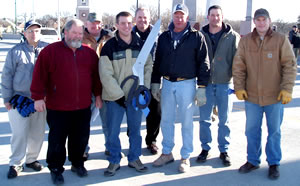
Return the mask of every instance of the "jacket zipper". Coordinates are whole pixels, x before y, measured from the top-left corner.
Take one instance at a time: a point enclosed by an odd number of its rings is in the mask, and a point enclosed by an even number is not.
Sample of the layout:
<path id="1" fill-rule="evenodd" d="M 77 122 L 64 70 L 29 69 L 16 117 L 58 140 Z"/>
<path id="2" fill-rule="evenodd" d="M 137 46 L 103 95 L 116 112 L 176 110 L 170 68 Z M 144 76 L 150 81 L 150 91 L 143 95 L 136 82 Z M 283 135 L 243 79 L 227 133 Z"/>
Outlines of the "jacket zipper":
<path id="1" fill-rule="evenodd" d="M 75 91 L 76 95 L 76 106 L 78 110 L 79 108 L 79 80 L 78 67 L 76 57 L 76 52 L 75 50 L 73 57 L 74 55 L 75 70 L 76 86 L 76 93 Z"/>

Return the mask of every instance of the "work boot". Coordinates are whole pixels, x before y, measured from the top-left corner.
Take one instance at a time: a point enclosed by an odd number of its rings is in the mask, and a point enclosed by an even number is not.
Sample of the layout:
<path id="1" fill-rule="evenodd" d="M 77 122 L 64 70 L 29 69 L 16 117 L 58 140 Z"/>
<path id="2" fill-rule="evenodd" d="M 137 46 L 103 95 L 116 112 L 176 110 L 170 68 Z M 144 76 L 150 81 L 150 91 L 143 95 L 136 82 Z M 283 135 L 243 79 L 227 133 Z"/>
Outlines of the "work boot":
<path id="1" fill-rule="evenodd" d="M 137 161 L 129 162 L 128 166 L 131 168 L 135 168 L 137 170 L 135 171 L 141 172 L 145 172 L 149 169 L 147 167 L 143 165 L 143 164 L 140 160 L 140 159 L 135 160 Z"/>
<path id="2" fill-rule="evenodd" d="M 199 163 L 203 163 L 206 162 L 206 161 L 209 156 L 209 151 L 207 150 L 202 150 L 198 157 L 197 156 L 197 160 L 195 160 Z"/>
<path id="3" fill-rule="evenodd" d="M 251 171 L 259 168 L 259 166 L 256 166 L 248 162 L 247 162 L 239 168 L 239 172 L 242 173 L 247 173 L 251 172 Z"/>
<path id="4" fill-rule="evenodd" d="M 188 172 L 189 172 L 190 168 L 190 163 L 189 159 L 181 159 L 180 165 L 179 166 L 179 170 L 178 168 L 179 172 L 183 173 Z"/>
<path id="5" fill-rule="evenodd" d="M 172 153 L 168 154 L 161 154 L 161 156 L 153 162 L 153 166 L 156 167 L 160 167 L 166 164 L 173 162 L 174 160 Z"/>
<path id="6" fill-rule="evenodd" d="M 158 153 L 158 149 L 160 148 L 157 147 L 155 142 L 151 142 L 153 143 L 151 145 L 147 145 L 147 149 L 151 152 L 150 153 L 154 155 Z"/>
<path id="7" fill-rule="evenodd" d="M 58 185 L 64 184 L 64 178 L 62 174 L 62 172 L 61 172 L 56 169 L 51 169 L 53 170 L 50 170 L 51 177 L 53 184 Z"/>
<path id="8" fill-rule="evenodd" d="M 220 153 L 220 156 L 219 156 L 222 161 L 223 165 L 226 166 L 230 166 L 231 165 L 230 158 L 231 157 L 229 157 L 227 152 Z"/>
<path id="9" fill-rule="evenodd" d="M 80 177 L 84 177 L 88 175 L 86 168 L 83 166 L 79 166 L 77 167 L 73 165 L 71 167 L 71 171 L 77 173 L 78 176 Z"/>
<path id="10" fill-rule="evenodd" d="M 109 165 L 105 172 L 104 171 L 104 176 L 109 177 L 110 176 L 114 176 L 116 172 L 116 171 L 120 169 L 120 165 L 119 164 L 115 164 L 109 163 Z"/>
<path id="11" fill-rule="evenodd" d="M 11 166 L 10 165 L 9 170 L 7 174 L 7 178 L 10 179 L 17 177 L 19 173 L 23 171 L 23 169 L 24 169 L 22 165 L 20 166 Z"/>
<path id="12" fill-rule="evenodd" d="M 43 169 L 43 165 L 38 162 L 39 161 L 35 161 L 31 163 L 26 163 L 26 165 L 25 163 L 26 167 L 30 168 L 36 171 L 41 171 Z"/>
<path id="13" fill-rule="evenodd" d="M 280 175 L 279 170 L 279 166 L 277 165 L 271 165 L 270 164 L 269 169 L 268 177 L 273 180 L 278 179 Z"/>

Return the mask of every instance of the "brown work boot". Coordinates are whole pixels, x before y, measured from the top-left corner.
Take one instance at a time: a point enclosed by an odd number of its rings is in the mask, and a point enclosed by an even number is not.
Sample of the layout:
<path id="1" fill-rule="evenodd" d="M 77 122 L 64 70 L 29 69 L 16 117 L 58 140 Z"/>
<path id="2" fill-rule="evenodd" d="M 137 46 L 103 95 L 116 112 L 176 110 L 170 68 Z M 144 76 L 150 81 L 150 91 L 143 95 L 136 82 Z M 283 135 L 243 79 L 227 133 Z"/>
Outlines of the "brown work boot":
<path id="1" fill-rule="evenodd" d="M 161 154 L 161 156 L 153 162 L 153 166 L 156 167 L 160 167 L 166 164 L 173 162 L 174 160 L 172 153 L 168 154 Z"/>

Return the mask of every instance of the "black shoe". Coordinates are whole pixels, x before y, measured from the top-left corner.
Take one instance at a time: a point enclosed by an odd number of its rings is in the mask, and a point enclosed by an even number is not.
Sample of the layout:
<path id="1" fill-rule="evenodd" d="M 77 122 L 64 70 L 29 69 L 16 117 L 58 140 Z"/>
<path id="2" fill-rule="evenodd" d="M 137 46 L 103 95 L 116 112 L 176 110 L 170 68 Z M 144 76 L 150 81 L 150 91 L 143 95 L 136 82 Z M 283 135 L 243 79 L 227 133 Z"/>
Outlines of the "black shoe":
<path id="1" fill-rule="evenodd" d="M 209 156 L 209 151 L 205 150 L 202 150 L 202 151 L 199 155 L 196 161 L 199 163 L 201 163 L 206 162 L 206 161 Z"/>
<path id="2" fill-rule="evenodd" d="M 219 156 L 222 161 L 223 165 L 226 166 L 230 166 L 231 165 L 230 158 L 231 157 L 229 157 L 227 152 L 220 153 L 220 156 Z"/>
<path id="3" fill-rule="evenodd" d="M 24 164 L 27 166 L 25 167 L 31 168 L 36 171 L 41 171 L 43 169 L 43 165 L 38 162 L 39 161 L 35 161 L 31 163 L 26 164 L 28 163 Z"/>
<path id="4" fill-rule="evenodd" d="M 255 166 L 248 162 L 247 162 L 239 168 L 239 172 L 242 173 L 247 173 L 251 172 L 251 171 L 259 168 L 259 166 Z"/>
<path id="5" fill-rule="evenodd" d="M 278 179 L 280 175 L 279 170 L 278 171 L 279 166 L 277 165 L 271 165 L 269 168 L 269 170 L 268 177 L 273 180 Z"/>
<path id="6" fill-rule="evenodd" d="M 82 166 L 76 167 L 72 165 L 71 167 L 71 171 L 74 172 L 76 172 L 79 177 L 84 177 L 88 175 L 87 172 L 87 171 L 84 166 Z"/>
<path id="7" fill-rule="evenodd" d="M 151 145 L 147 145 L 147 149 L 151 152 L 150 153 L 154 155 L 158 153 L 158 149 L 159 149 L 156 145 L 154 141 Z"/>
<path id="8" fill-rule="evenodd" d="M 9 170 L 7 174 L 7 178 L 9 179 L 17 177 L 19 173 L 23 171 L 23 166 L 11 166 L 10 165 Z"/>
<path id="9" fill-rule="evenodd" d="M 64 184 L 64 178 L 61 172 L 56 169 L 54 169 L 50 171 L 52 180 L 53 182 L 53 184 L 58 185 Z"/>

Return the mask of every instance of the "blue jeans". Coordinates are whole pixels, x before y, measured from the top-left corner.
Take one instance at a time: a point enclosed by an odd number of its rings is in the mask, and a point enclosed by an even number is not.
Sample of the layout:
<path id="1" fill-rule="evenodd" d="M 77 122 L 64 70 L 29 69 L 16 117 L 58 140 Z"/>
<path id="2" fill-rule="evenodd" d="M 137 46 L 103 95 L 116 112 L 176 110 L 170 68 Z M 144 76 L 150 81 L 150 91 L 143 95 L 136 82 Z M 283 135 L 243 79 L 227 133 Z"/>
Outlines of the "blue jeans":
<path id="1" fill-rule="evenodd" d="M 104 136 L 105 142 L 105 146 L 107 150 L 107 143 L 106 145 L 107 141 L 108 135 L 106 120 L 106 106 L 105 101 L 103 101 L 102 106 L 102 107 L 103 108 L 99 109 L 99 112 L 100 118 L 102 122 L 102 129 Z M 93 95 L 92 98 L 91 110 L 92 112 L 95 107 L 96 107 L 95 102 L 95 98 Z M 85 153 L 88 153 L 90 149 L 90 148 L 89 144 L 88 144 L 85 149 Z M 91 122 L 92 124 L 92 121 Z"/>
<path id="2" fill-rule="evenodd" d="M 106 114 L 107 110 L 106 106 L 107 108 L 105 101 L 103 101 L 102 107 L 103 108 L 99 109 L 100 118 L 102 122 L 102 129 L 104 136 L 105 142 L 105 146 L 107 150 L 108 133 L 107 123 Z"/>
<path id="3" fill-rule="evenodd" d="M 264 106 L 260 106 L 260 105 L 245 101 L 246 121 L 246 130 L 245 134 L 246 134 L 248 143 L 247 148 L 247 161 L 256 166 L 260 164 L 261 148 L 261 136 L 262 130 L 261 130 L 263 115 L 265 113 L 268 132 L 267 142 L 265 151 L 267 156 L 267 161 L 269 165 L 279 165 L 282 156 L 281 153 L 281 148 L 280 144 L 281 140 L 281 132 L 280 127 L 282 122 L 283 116 L 283 106 L 280 102 L 275 104 Z"/>
<path id="4" fill-rule="evenodd" d="M 107 101 L 106 104 L 107 113 L 106 115 L 107 119 L 106 123 L 107 123 L 108 134 L 107 149 L 110 153 L 110 156 L 107 158 L 109 162 L 115 164 L 119 164 L 121 159 L 121 146 L 119 136 L 120 132 L 120 128 L 124 114 L 126 112 L 127 119 L 127 123 L 129 131 L 129 148 L 128 161 L 131 162 L 137 160 L 141 154 L 141 148 L 142 138 L 140 133 L 142 116 L 142 111 L 140 110 L 136 111 L 132 105 L 127 106 L 127 108 L 122 107 L 114 101 Z"/>
<path id="5" fill-rule="evenodd" d="M 194 102 L 196 83 L 195 79 L 186 80 L 177 82 L 173 82 L 163 79 L 163 83 L 161 97 L 161 108 L 162 112 L 161 123 L 160 122 L 163 137 L 162 146 L 163 146 L 162 153 L 167 154 L 171 153 L 174 146 L 174 127 L 176 115 L 176 109 L 178 109 L 177 115 L 179 116 L 182 126 L 181 130 L 182 132 L 182 137 L 183 145 L 181 149 L 181 158 L 185 159 L 189 158 L 190 154 L 193 150 L 193 122 Z"/>
<path id="6" fill-rule="evenodd" d="M 210 128 L 212 121 L 212 115 L 213 107 L 217 105 L 219 122 L 218 127 L 218 142 L 219 146 L 218 147 L 220 152 L 227 152 L 228 150 L 230 134 L 230 130 L 228 126 L 229 122 L 229 116 L 231 112 L 232 108 L 232 102 L 231 95 L 227 94 L 231 84 L 209 84 L 206 88 L 206 96 L 207 100 L 206 104 L 199 108 L 200 112 L 200 137 L 201 145 L 202 149 L 208 151 L 211 149 L 210 144 L 212 141 L 211 131 Z"/>

